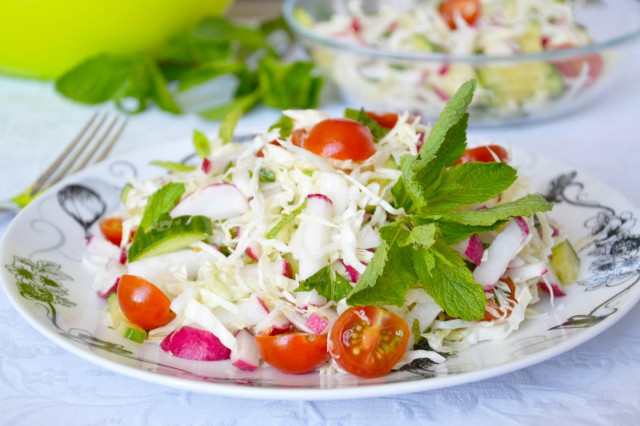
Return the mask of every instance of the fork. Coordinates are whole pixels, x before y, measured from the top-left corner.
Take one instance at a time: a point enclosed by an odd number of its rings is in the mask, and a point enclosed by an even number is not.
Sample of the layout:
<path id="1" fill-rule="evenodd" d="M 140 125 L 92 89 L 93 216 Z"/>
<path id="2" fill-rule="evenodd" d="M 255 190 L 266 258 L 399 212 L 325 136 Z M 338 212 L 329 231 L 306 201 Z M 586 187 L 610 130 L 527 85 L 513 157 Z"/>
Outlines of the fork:
<path id="1" fill-rule="evenodd" d="M 96 112 L 67 146 L 53 162 L 30 186 L 17 196 L 7 201 L 0 202 L 0 210 L 18 210 L 27 204 L 41 192 L 66 177 L 76 173 L 89 165 L 103 160 L 111 150 L 127 124 L 127 119 L 117 117 L 109 118 L 109 114 Z"/>

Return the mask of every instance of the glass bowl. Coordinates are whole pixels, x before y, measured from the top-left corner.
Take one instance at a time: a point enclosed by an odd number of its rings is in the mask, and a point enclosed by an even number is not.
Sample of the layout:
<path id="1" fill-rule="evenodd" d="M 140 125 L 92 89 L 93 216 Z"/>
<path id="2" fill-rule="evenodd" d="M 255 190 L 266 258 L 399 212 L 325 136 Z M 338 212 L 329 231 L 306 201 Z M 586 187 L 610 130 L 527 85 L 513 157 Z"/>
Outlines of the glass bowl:
<path id="1" fill-rule="evenodd" d="M 314 25 L 326 21 L 335 14 L 344 14 L 349 1 L 284 0 L 283 15 L 324 75 L 336 86 L 343 100 L 351 106 L 386 112 L 409 111 L 427 121 L 433 121 L 460 84 L 472 78 L 478 79 L 478 87 L 470 111 L 470 123 L 479 126 L 501 125 L 553 118 L 578 109 L 588 104 L 605 91 L 615 82 L 633 53 L 632 44 L 640 38 L 640 2 L 636 0 L 586 0 L 574 3 L 577 21 L 585 26 L 593 40 L 591 44 L 559 50 L 544 50 L 538 53 L 517 53 L 505 55 L 471 54 L 460 55 L 447 53 L 404 50 L 392 50 L 360 44 L 324 35 L 314 30 Z M 425 83 L 424 74 L 436 75 L 439 84 Z M 406 7 L 407 0 L 394 0 L 393 7 Z"/>

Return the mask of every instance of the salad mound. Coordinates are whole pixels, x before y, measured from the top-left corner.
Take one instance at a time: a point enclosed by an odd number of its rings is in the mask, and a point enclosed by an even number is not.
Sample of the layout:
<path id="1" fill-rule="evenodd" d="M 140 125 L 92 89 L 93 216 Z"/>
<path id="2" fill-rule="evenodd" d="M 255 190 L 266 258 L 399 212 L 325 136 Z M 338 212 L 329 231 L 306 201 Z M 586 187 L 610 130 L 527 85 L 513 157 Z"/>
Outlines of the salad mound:
<path id="1" fill-rule="evenodd" d="M 142 181 L 133 180 L 122 190 L 123 207 L 100 223 L 101 232 L 89 239 L 86 262 L 98 269 L 94 289 L 107 300 L 109 325 L 129 339 L 144 344 L 160 344 L 161 349 L 178 357 L 203 361 L 228 360 L 239 369 L 253 370 L 265 363 L 285 372 L 299 374 L 320 369 L 324 372 L 346 372 L 364 377 L 377 377 L 420 357 L 443 363 L 445 354 L 461 351 L 481 341 L 503 339 L 516 330 L 543 293 L 563 295 L 563 284 L 575 280 L 579 261 L 571 246 L 544 213 L 551 208 L 508 163 L 509 151 L 497 145 L 466 148 L 467 109 L 477 83 L 466 82 L 446 106 L 433 128 L 420 123 L 420 117 L 347 110 L 344 118 L 331 118 L 319 110 L 286 110 L 279 121 L 249 144 L 224 143 L 195 132 L 194 144 L 201 160 L 198 166 L 160 162 L 173 172 Z"/>
<path id="2" fill-rule="evenodd" d="M 575 2 L 562 0 L 432 0 L 393 2 L 380 2 L 380 7 L 374 12 L 366 1 L 348 0 L 327 20 L 316 22 L 301 9 L 296 10 L 298 22 L 318 34 L 352 46 L 374 48 L 403 55 L 418 52 L 441 55 L 427 60 L 410 60 L 382 58 L 314 44 L 310 46 L 313 58 L 336 83 L 346 97 L 362 104 L 393 111 L 416 110 L 430 118 L 436 116 L 460 85 L 470 79 L 478 79 L 478 90 L 472 106 L 473 118 L 485 121 L 518 118 L 546 110 L 563 99 L 572 100 L 598 81 L 604 69 L 603 58 L 597 54 L 548 61 L 537 59 L 518 62 L 509 58 L 588 45 L 594 41 L 578 21 L 575 12 Z M 456 57 L 476 56 L 475 62 L 455 61 Z"/>

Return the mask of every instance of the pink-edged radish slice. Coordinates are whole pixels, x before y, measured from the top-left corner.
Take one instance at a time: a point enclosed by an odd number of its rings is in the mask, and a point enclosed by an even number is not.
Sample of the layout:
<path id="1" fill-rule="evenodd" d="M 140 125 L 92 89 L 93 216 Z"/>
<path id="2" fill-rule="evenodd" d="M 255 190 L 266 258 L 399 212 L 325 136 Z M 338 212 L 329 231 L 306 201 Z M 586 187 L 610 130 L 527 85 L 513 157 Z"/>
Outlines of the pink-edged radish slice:
<path id="1" fill-rule="evenodd" d="M 310 315 L 305 324 L 308 328 L 316 334 L 320 334 L 325 331 L 329 323 L 326 319 L 315 313 Z"/>
<path id="2" fill-rule="evenodd" d="M 201 166 L 201 170 L 206 174 L 210 173 L 212 169 L 212 163 L 210 159 L 208 158 L 204 158 Z"/>
<path id="3" fill-rule="evenodd" d="M 274 263 L 274 268 L 277 274 L 278 273 L 279 273 L 287 278 L 292 279 L 294 278 L 294 275 L 292 266 L 290 262 L 286 259 L 282 259 L 275 262 Z"/>
<path id="4" fill-rule="evenodd" d="M 292 330 L 292 325 L 290 321 L 282 314 L 276 311 L 271 311 L 267 318 L 256 325 L 254 329 L 256 334 L 260 334 L 265 333 L 272 335 L 281 334 L 288 332 Z"/>
<path id="5" fill-rule="evenodd" d="M 356 284 L 360 277 L 360 273 L 354 268 L 352 266 L 348 265 L 341 258 L 341 262 L 350 278 L 350 281 Z"/>
<path id="6" fill-rule="evenodd" d="M 253 335 L 249 331 L 242 329 L 237 332 L 235 336 L 237 343 L 237 349 L 231 353 L 231 359 L 232 365 L 241 370 L 253 371 L 259 367 L 260 359 L 259 351 Z"/>
<path id="7" fill-rule="evenodd" d="M 551 269 L 543 277 L 543 278 L 538 284 L 539 288 L 544 292 L 548 294 L 559 297 L 566 296 L 566 291 L 564 286 L 556 275 Z"/>
<path id="8" fill-rule="evenodd" d="M 163 339 L 160 345 L 161 349 L 172 354 L 177 357 L 186 359 L 202 361 L 213 361 L 229 359 L 231 355 L 231 350 L 222 344 L 220 340 L 212 333 L 206 330 L 188 326 L 184 326 L 173 332 Z"/>
<path id="9" fill-rule="evenodd" d="M 319 307 L 326 305 L 328 303 L 328 299 L 318 293 L 317 290 L 314 289 L 310 291 L 301 291 L 295 293 L 296 302 L 296 306 L 302 309 L 306 309 L 310 306 Z"/>
<path id="10" fill-rule="evenodd" d="M 509 264 L 516 256 L 528 240 L 530 235 L 529 228 L 525 221 L 521 217 L 517 217 L 507 225 L 503 231 L 498 235 L 487 250 L 486 259 L 479 264 L 473 272 L 474 280 L 483 286 L 486 291 L 492 289 L 495 284 L 505 272 Z"/>
<path id="11" fill-rule="evenodd" d="M 262 254 L 262 250 L 259 244 L 254 241 L 251 241 L 245 250 L 245 253 L 253 260 L 257 262 L 260 258 Z M 243 232 L 242 228 L 238 228 L 238 237 L 241 237 Z"/>
<path id="12" fill-rule="evenodd" d="M 513 269 L 522 267 L 526 265 L 526 264 L 525 260 L 520 257 L 515 257 L 509 264 L 507 268 L 508 269 Z"/>
<path id="13" fill-rule="evenodd" d="M 514 283 L 526 281 L 530 279 L 541 277 L 549 271 L 549 270 L 545 263 L 541 262 L 532 264 L 528 264 L 521 267 L 508 269 L 507 276 L 512 279 Z"/>
<path id="14" fill-rule="evenodd" d="M 87 242 L 87 246 L 89 253 L 95 255 L 100 256 L 120 262 L 121 256 L 121 248 L 113 244 L 107 240 L 99 236 L 94 235 L 89 238 Z"/>
<path id="15" fill-rule="evenodd" d="M 302 250 L 298 253 L 299 263 L 299 279 L 306 279 L 323 267 L 328 263 L 328 259 L 326 255 L 319 255 L 331 239 L 331 229 L 325 224 L 313 221 L 303 221 L 298 229 L 302 243 Z M 310 194 L 307 198 L 307 205 L 304 211 L 306 215 L 330 222 L 334 216 L 334 209 L 332 201 L 326 196 L 322 194 Z"/>
<path id="16" fill-rule="evenodd" d="M 479 265 L 482 261 L 482 257 L 484 252 L 484 248 L 482 243 L 478 236 L 475 234 L 457 243 L 453 247 L 454 249 L 464 256 L 470 261 L 476 265 Z"/>
<path id="17" fill-rule="evenodd" d="M 238 311 L 238 316 L 246 322 L 248 326 L 253 326 L 266 320 L 269 315 L 269 310 L 263 301 L 257 296 L 254 294 L 247 299 L 242 300 L 236 304 Z"/>
<path id="18" fill-rule="evenodd" d="M 106 291 L 98 291 L 98 296 L 101 298 L 106 299 L 108 298 L 110 294 L 117 292 L 117 290 L 121 277 L 118 277 L 115 281 L 113 285 Z"/>
<path id="19" fill-rule="evenodd" d="M 194 192 L 188 195 L 175 206 L 170 213 L 171 217 L 201 215 L 209 217 L 213 220 L 218 220 L 230 218 L 242 215 L 249 210 L 249 204 L 246 198 L 235 185 L 229 184 L 212 184 Z"/>
<path id="20" fill-rule="evenodd" d="M 113 291 L 114 287 L 119 280 L 121 276 L 125 274 L 126 270 L 124 266 L 110 258 L 101 270 L 97 273 L 92 284 L 92 288 L 97 292 L 100 297 L 106 298 Z"/>

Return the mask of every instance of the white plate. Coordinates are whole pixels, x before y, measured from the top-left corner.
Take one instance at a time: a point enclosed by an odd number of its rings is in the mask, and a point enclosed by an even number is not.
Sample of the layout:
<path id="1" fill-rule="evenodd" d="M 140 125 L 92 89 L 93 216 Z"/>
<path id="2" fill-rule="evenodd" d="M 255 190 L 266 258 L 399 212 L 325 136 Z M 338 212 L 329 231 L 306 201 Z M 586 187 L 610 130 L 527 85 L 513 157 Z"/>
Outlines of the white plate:
<path id="1" fill-rule="evenodd" d="M 640 211 L 614 190 L 596 179 L 567 165 L 514 148 L 514 164 L 520 166 L 520 172 L 531 177 L 538 192 L 546 196 L 555 206 L 551 216 L 560 223 L 572 242 L 591 236 L 592 241 L 579 252 L 582 262 L 579 283 L 568 286 L 568 296 L 555 299 L 555 308 L 545 299 L 535 307 L 542 315 L 527 322 L 505 341 L 481 343 L 439 365 L 415 362 L 412 369 L 393 373 L 379 379 L 363 379 L 347 375 L 286 375 L 267 367 L 251 372 L 237 370 L 227 362 L 196 362 L 175 358 L 163 352 L 155 345 L 138 345 L 123 338 L 105 326 L 103 310 L 106 303 L 91 290 L 91 272 L 81 264 L 87 236 L 97 231 L 97 221 L 119 205 L 119 192 L 130 174 L 144 179 L 163 172 L 147 164 L 152 160 L 180 160 L 191 154 L 191 143 L 184 141 L 131 154 L 126 158 L 112 160 L 85 171 L 55 186 L 38 198 L 15 218 L 3 239 L 0 256 L 4 290 L 16 308 L 30 324 L 49 339 L 73 353 L 111 370 L 148 381 L 189 390 L 229 396 L 274 399 L 332 399 L 357 398 L 414 392 L 451 386 L 495 376 L 523 368 L 561 354 L 592 338 L 612 325 L 634 306 L 640 296 L 640 257 L 640 230 L 636 220 Z"/>

